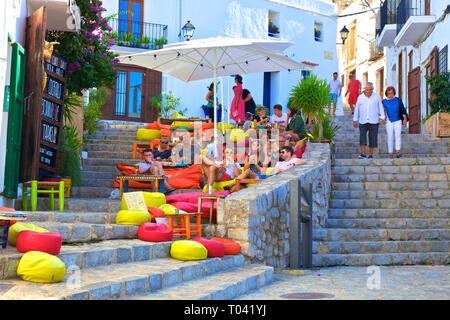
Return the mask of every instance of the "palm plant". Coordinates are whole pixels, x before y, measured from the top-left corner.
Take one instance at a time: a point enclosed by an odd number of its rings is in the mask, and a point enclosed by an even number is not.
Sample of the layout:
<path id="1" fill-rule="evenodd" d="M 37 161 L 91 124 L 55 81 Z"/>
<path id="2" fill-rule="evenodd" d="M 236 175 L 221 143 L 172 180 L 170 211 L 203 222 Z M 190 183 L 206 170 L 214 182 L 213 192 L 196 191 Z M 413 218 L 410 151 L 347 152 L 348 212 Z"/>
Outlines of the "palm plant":
<path id="1" fill-rule="evenodd" d="M 326 80 L 319 79 L 316 75 L 312 75 L 300 81 L 291 89 L 290 98 L 290 106 L 296 110 L 301 111 L 302 115 L 307 116 L 312 120 L 315 120 L 318 126 L 318 139 L 322 139 L 324 131 L 323 128 L 323 122 L 326 115 L 326 108 L 331 103 L 329 86 Z"/>

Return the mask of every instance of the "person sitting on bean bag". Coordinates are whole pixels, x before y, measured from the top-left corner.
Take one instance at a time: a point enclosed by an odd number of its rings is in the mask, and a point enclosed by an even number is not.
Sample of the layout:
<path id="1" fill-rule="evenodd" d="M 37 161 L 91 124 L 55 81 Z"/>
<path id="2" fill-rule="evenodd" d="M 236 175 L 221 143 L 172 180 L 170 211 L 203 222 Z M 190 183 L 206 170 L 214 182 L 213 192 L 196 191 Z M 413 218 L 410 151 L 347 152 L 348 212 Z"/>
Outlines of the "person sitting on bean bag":
<path id="1" fill-rule="evenodd" d="M 142 174 L 148 174 L 158 176 L 166 176 L 162 164 L 159 162 L 154 160 L 154 156 L 151 149 L 148 148 L 143 151 L 144 162 L 139 162 L 137 165 L 138 168 L 137 173 Z M 175 189 L 170 186 L 166 181 L 164 181 L 164 185 L 166 190 L 166 193 L 170 193 L 174 191 Z"/>
<path id="2" fill-rule="evenodd" d="M 158 159 L 164 160 L 168 159 L 170 160 L 172 153 L 172 152 L 169 147 L 169 138 L 167 137 L 162 137 L 159 144 L 158 149 L 153 151 L 153 155 L 155 159 L 160 160 Z"/>

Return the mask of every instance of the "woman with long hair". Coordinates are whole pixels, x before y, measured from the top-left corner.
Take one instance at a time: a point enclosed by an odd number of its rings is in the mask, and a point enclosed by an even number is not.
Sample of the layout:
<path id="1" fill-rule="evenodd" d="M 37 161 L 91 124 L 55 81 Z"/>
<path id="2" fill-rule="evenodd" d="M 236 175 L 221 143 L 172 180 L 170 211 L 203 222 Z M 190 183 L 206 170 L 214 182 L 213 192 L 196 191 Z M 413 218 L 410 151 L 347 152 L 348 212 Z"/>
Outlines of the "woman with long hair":
<path id="1" fill-rule="evenodd" d="M 233 90 L 234 92 L 234 96 L 230 109 L 230 118 L 236 122 L 241 122 L 245 121 L 245 103 L 242 97 L 243 89 L 242 78 L 240 75 L 236 75 L 235 78 L 235 83 L 236 85 Z"/>

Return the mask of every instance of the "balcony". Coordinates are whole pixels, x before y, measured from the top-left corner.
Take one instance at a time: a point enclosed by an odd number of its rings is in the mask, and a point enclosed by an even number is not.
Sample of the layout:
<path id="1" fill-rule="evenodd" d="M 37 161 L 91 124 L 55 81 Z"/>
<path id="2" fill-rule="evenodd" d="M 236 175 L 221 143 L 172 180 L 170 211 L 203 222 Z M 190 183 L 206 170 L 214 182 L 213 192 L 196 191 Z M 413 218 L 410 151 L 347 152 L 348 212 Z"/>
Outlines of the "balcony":
<path id="1" fill-rule="evenodd" d="M 384 57 L 384 49 L 378 47 L 376 41 L 374 40 L 370 42 L 370 52 L 369 61 L 373 62 L 383 57 Z"/>
<path id="2" fill-rule="evenodd" d="M 115 45 L 119 47 L 124 47 L 141 49 L 152 50 L 160 49 L 163 45 L 167 44 L 168 32 L 168 26 L 159 24 L 149 23 L 112 18 L 109 22 L 115 36 Z M 119 48 L 117 51 L 124 51 Z"/>
<path id="3" fill-rule="evenodd" d="M 389 47 L 394 45 L 394 41 L 397 34 L 397 8 L 401 0 L 386 0 L 383 4 L 380 10 L 379 14 L 377 18 L 378 20 L 376 34 L 376 41 L 378 47 Z"/>
<path id="4" fill-rule="evenodd" d="M 401 0 L 397 9 L 397 35 L 394 41 L 396 46 L 408 46 L 413 45 L 416 43 L 422 38 L 429 28 L 436 20 L 435 16 L 430 15 L 430 8 L 426 5 L 427 1 L 423 0 Z"/>

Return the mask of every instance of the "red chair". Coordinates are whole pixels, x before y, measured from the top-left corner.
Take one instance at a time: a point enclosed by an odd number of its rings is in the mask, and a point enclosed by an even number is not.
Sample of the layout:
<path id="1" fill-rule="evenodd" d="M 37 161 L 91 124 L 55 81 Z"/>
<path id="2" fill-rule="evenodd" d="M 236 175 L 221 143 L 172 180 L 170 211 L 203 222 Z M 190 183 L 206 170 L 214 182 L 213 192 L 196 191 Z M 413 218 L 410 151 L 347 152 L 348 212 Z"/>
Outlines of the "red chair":
<path id="1" fill-rule="evenodd" d="M 167 225 L 163 224 L 149 223 L 145 223 L 139 227 L 138 232 L 138 239 L 148 242 L 163 242 L 172 241 L 173 237 L 173 231 L 168 228 Z"/>
<path id="2" fill-rule="evenodd" d="M 198 237 L 191 240 L 201 243 L 204 247 L 205 246 L 208 251 L 208 258 L 219 257 L 223 257 L 225 254 L 225 245 L 222 243 L 218 241 L 213 240 L 209 240 L 205 238 Z"/>
<path id="3" fill-rule="evenodd" d="M 225 247 L 225 255 L 235 255 L 240 254 L 241 250 L 240 244 L 232 240 L 220 238 L 212 238 L 211 240 L 217 241 L 222 243 Z"/>
<path id="4" fill-rule="evenodd" d="M 49 232 L 43 232 L 43 233 L 32 231 L 23 231 L 18 234 L 16 242 L 16 247 L 19 252 L 24 253 L 31 251 L 37 251 L 47 253 L 51 255 L 59 255 L 61 249 L 62 243 L 62 237 L 59 233 Z"/>

